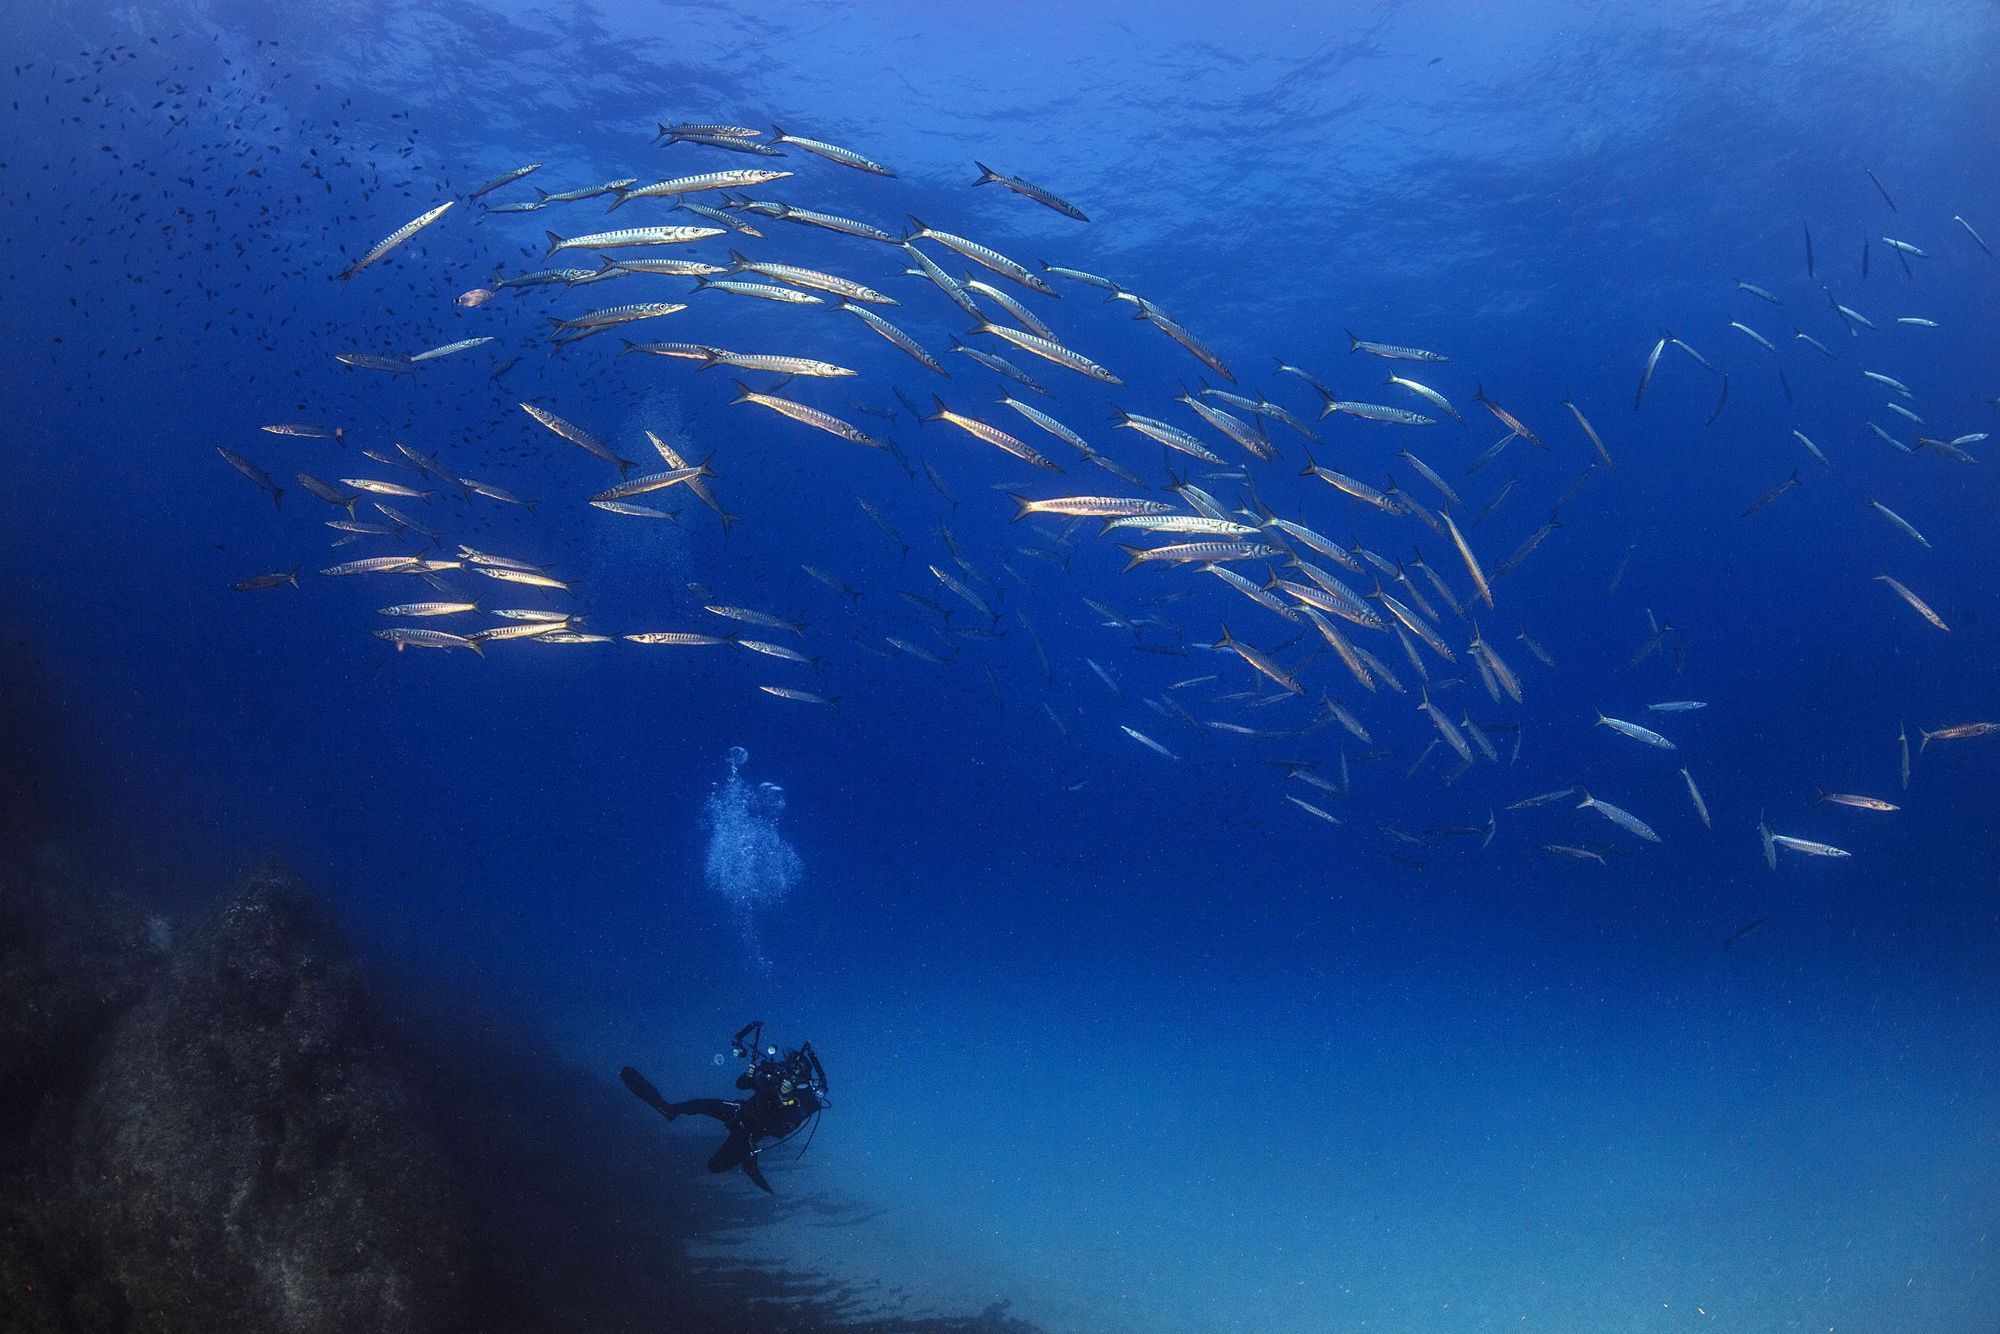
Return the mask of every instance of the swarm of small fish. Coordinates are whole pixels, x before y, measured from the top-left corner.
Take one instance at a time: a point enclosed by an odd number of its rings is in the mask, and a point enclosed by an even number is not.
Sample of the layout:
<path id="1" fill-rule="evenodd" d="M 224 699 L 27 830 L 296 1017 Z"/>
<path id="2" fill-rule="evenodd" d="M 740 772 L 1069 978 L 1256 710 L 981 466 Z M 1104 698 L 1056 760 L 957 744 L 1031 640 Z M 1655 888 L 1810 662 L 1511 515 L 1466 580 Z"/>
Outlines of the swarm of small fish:
<path id="1" fill-rule="evenodd" d="M 920 426 L 1007 456 L 1022 470 L 1007 499 L 973 516 L 985 532 L 1032 531 L 993 567 L 969 557 L 948 523 L 926 593 L 898 589 L 924 627 L 853 640 L 858 649 L 950 669 L 965 649 L 1019 628 L 1055 679 L 1048 649 L 1021 607 L 1003 610 L 1004 578 L 1028 587 L 1015 558 L 1069 568 L 1095 546 L 1129 571 L 1166 571 L 1176 584 L 1134 614 L 1086 596 L 1081 604 L 1134 649 L 1166 657 L 1211 652 L 1217 663 L 1138 700 L 1158 718 L 1116 722 L 1116 731 L 1161 760 L 1180 762 L 1185 744 L 1155 735 L 1165 729 L 1290 743 L 1332 726 L 1361 749 L 1334 762 L 1277 757 L 1283 800 L 1318 823 L 1341 826 L 1354 765 L 1392 760 L 1373 735 L 1409 718 L 1426 742 L 1401 771 L 1410 780 L 1440 756 L 1439 783 L 1519 758 L 1524 729 L 1503 715 L 1525 697 L 1523 679 L 1493 636 L 1507 581 L 1562 527 L 1561 511 L 1614 454 L 1583 405 L 1564 397 L 1556 444 L 1480 385 L 1461 408 L 1431 381 L 1446 353 L 1346 334 L 1345 365 L 1376 367 L 1369 402 L 1330 385 L 1326 374 L 1278 358 L 1263 389 L 1251 389 L 1184 321 L 1108 276 L 1042 261 L 1034 269 L 980 241 L 911 216 L 900 230 L 808 207 L 807 158 L 878 178 L 896 173 L 856 151 L 823 140 L 718 123 L 659 125 L 656 144 L 784 163 L 615 179 L 491 205 L 479 201 L 540 171 L 542 163 L 510 170 L 467 195 L 487 216 L 538 213 L 603 199 L 619 224 L 545 229 L 547 263 L 596 263 L 503 274 L 456 297 L 457 307 L 479 311 L 509 292 L 589 290 L 609 280 L 651 296 L 548 318 L 547 341 L 560 350 L 617 329 L 622 351 L 731 374 L 735 405 L 768 414 L 772 427 L 857 445 L 917 474 L 892 435 L 813 402 L 815 387 L 857 379 L 854 369 L 795 349 L 739 351 L 696 337 L 713 302 L 757 301 L 797 312 L 801 345 L 879 338 L 909 359 L 935 391 L 893 394 Z M 376 635 L 399 650 L 627 644 L 673 649 L 733 647 L 795 676 L 755 688 L 788 703 L 834 706 L 801 618 L 707 596 L 681 625 L 600 632 L 572 602 L 577 590 L 543 562 L 450 541 L 412 513 L 438 492 L 504 505 L 534 504 L 402 442 L 361 449 L 369 475 L 294 474 L 297 488 L 333 508 L 334 541 L 400 548 L 330 563 L 320 575 L 421 584 L 433 596 L 385 605 Z M 692 459 L 651 431 L 640 441 L 606 441 L 561 403 L 520 401 L 525 419 L 604 465 L 604 485 L 573 502 L 626 521 L 679 521 L 669 501 L 684 494 L 733 525 L 713 485 L 727 460 Z M 1172 345 L 1200 386 L 1158 403 L 1140 399 L 1114 369 L 1131 349 L 1078 350 L 1059 332 L 1064 295 L 1118 303 Z M 1569 449 L 1583 468 L 1543 521 L 1497 562 L 1473 539 L 1516 489 L 1516 475 L 1475 508 L 1458 491 L 1511 448 Z M 1602 793 L 1567 787 L 1509 803 L 1510 815 L 1562 802 L 1575 811 L 1568 832 L 1534 839 L 1551 856 L 1597 864 L 1663 838 L 1652 823 Z M 1895 449 L 1967 465 L 1985 433 L 1933 436 L 1900 380 L 1866 366 L 1856 373 L 1890 395 L 1872 435 Z M 1413 830 L 1377 824 L 1383 856 L 1415 869 L 1442 840 L 1493 842 L 1498 810 L 1478 823 Z M 788 261 L 781 240 L 802 228 L 846 238 L 857 262 L 895 270 L 870 282 Z M 1665 331 L 1645 355 L 1633 407 L 1641 410 L 1670 353 L 1715 379 L 1712 425 L 1729 406 L 1730 370 Z M 339 352 L 353 369 L 400 377 L 497 341 L 481 335 L 407 353 Z M 1808 231 L 1805 264 L 1839 336 L 1936 327 L 1918 314 L 1871 320 L 1821 282 Z M 1256 479 L 1280 471 L 1325 483 L 1321 517 L 1284 517 L 1261 501 Z M 337 274 L 349 284 L 450 215 L 448 199 L 398 227 Z M 1087 215 L 1046 187 L 976 162 L 977 179 L 1081 224 Z M 1848 857 L 1833 843 L 1777 832 L 1759 815 L 1762 856 Z M 1679 755 L 1679 743 L 1647 725 L 1598 712 L 1594 724 L 1624 744 Z M 961 316 L 967 332 L 941 351 L 910 331 L 909 307 Z M 1115 396 L 1107 433 L 1037 378 Z M 1943 616 L 1895 574 L 1878 581 L 1927 625 L 1948 632 Z M 1713 818 L 1691 767 L 1679 767 L 1675 798 L 1705 830 Z M 280 503 L 288 489 L 240 452 L 219 446 L 224 461 Z M 1922 746 L 2000 733 L 2000 723 L 1968 721 L 1922 731 Z M 346 444 L 342 427 L 283 422 L 262 427 L 275 436 Z M 1876 796 L 1823 791 L 1821 804 L 1879 815 L 1899 808 Z M 1759 356 L 1782 357 L 1780 346 L 1746 317 L 1726 329 Z M 1628 668 L 1681 643 L 1671 622 L 1656 621 Z M 1871 497 L 1869 510 L 1925 550 L 1931 544 L 1900 510 Z M 1748 520 L 1804 483 L 1796 468 L 1741 511 Z M 1461 469 L 1446 462 L 1475 425 L 1499 433 Z M 1190 637 L 1161 610 L 1184 600 L 1215 628 Z M 242 579 L 244 591 L 298 587 L 300 569 Z M 1667 727 L 1705 702 L 1667 699 L 1646 706 Z M 801 566 L 811 578 L 857 605 L 863 595 L 825 568 Z M 1082 662 L 1123 710 L 1120 675 L 1088 656 Z M 1907 271 L 1927 250 L 1887 235 L 1881 242 Z M 1220 706 L 1290 718 L 1267 726 L 1210 715 Z M 913 548 L 864 496 L 864 514 L 902 552 Z M 1788 341 L 1834 359 L 1830 344 L 1796 325 Z M 1524 627 L 1511 638 L 1544 667 L 1554 659 Z M 928 457 L 926 481 L 955 511 L 960 503 Z M 1782 308 L 1771 287 L 1737 281 L 1739 295 Z M 556 605 L 491 606 L 471 590 L 485 580 L 487 594 Z M 690 332 L 684 341 L 638 341 L 640 327 Z M 1157 449 L 1166 483 L 1157 490 L 1139 470 Z M 1473 679 L 1486 705 L 1443 702 Z M 1792 432 L 1815 465 L 1833 467 L 1819 444 Z M 1910 783 L 1908 733 L 1898 736 L 1900 785 Z M 1072 723 L 1045 701 L 1041 710 L 1066 736 Z M 1965 238 L 1987 251 L 1970 222 L 1953 217 Z M 997 704 L 1007 703 L 990 666 L 983 673 Z M 1606 824 L 1627 842 L 1594 841 Z"/>

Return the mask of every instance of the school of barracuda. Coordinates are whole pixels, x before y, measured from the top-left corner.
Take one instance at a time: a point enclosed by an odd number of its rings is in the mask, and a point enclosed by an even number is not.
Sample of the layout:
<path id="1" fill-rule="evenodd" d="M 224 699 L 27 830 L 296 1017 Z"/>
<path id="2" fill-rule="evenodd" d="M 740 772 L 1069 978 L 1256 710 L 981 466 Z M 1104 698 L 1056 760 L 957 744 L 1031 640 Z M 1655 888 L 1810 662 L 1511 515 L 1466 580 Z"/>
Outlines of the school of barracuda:
<path id="1" fill-rule="evenodd" d="M 1363 750 L 1334 764 L 1277 757 L 1275 795 L 1329 826 L 1361 760 L 1384 763 L 1410 781 L 1431 766 L 1446 787 L 1473 767 L 1517 760 L 1524 730 L 1504 714 L 1530 686 L 1516 666 L 1555 665 L 1526 626 L 1504 634 L 1507 583 L 1561 525 L 1561 512 L 1618 453 L 1600 428 L 1612 405 L 1504 403 L 1479 384 L 1456 404 L 1435 379 L 1456 354 L 1348 333 L 1338 368 L 1277 360 L 1253 389 L 1186 322 L 1114 278 L 1038 260 L 1033 268 L 973 239 L 910 217 L 907 230 L 810 208 L 815 172 L 896 173 L 835 143 L 732 124 L 660 125 L 677 167 L 490 205 L 480 201 L 545 169 L 538 162 L 504 173 L 464 198 L 487 218 L 534 213 L 545 219 L 547 269 L 496 276 L 455 298 L 463 309 L 620 283 L 666 297 L 538 316 L 550 345 L 729 371 L 738 405 L 801 439 L 890 455 L 913 482 L 918 472 L 893 438 L 810 401 L 821 384 L 854 380 L 857 372 L 802 350 L 879 337 L 908 357 L 927 389 L 889 388 L 922 427 L 1013 457 L 1021 477 L 968 515 L 982 533 L 1013 544 L 988 566 L 942 522 L 938 558 L 913 564 L 932 586 L 895 591 L 923 617 L 919 625 L 849 640 L 865 653 L 957 670 L 963 653 L 1018 628 L 1054 679 L 1047 648 L 1022 607 L 1005 608 L 1001 575 L 1029 587 L 1011 555 L 1069 570 L 1071 559 L 1122 558 L 1125 571 L 1166 569 L 1173 591 L 1134 593 L 1132 611 L 1079 595 L 1089 611 L 1141 653 L 1213 652 L 1215 663 L 1136 701 L 1159 721 L 1137 716 L 1115 672 L 1084 658 L 1121 713 L 1102 725 L 1168 763 L 1184 763 L 1177 731 L 1278 743 L 1335 725 Z M 340 464 L 352 434 L 340 424 L 271 422 L 262 431 L 326 450 L 311 472 L 286 463 L 299 489 L 332 507 L 333 545 L 396 549 L 331 561 L 319 575 L 427 588 L 428 599 L 385 598 L 375 635 L 397 649 L 529 652 L 623 644 L 654 652 L 741 649 L 747 686 L 790 706 L 836 707 L 838 698 L 806 618 L 694 586 L 690 613 L 674 625 L 596 626 L 581 590 L 531 554 L 477 550 L 409 512 L 439 493 L 473 504 L 570 506 L 580 522 L 679 522 L 669 499 L 685 493 L 724 525 L 757 520 L 725 506 L 726 449 L 692 460 L 656 434 L 611 441 L 560 400 L 519 403 L 524 421 L 589 455 L 603 475 L 558 501 L 523 499 L 402 441 L 359 442 L 365 466 Z M 1614 794 L 1566 788 L 1523 797 L 1466 825 L 1410 831 L 1380 823 L 1381 854 L 1413 868 L 1437 839 L 1492 843 L 1500 818 L 1559 803 L 1576 813 L 1565 827 L 1535 815 L 1533 842 L 1549 855 L 1597 864 L 1663 838 L 1654 825 L 1676 812 L 1704 831 L 1715 825 L 1697 776 L 1705 760 L 1648 724 L 1580 709 L 1576 727 L 1670 756 Z M 1821 279 L 1809 228 L 1802 241 L 1808 301 L 1742 280 L 1714 330 L 1768 356 L 1789 403 L 1785 349 L 1838 360 L 1851 347 L 1857 376 L 1884 393 L 1882 415 L 1863 424 L 1885 446 L 1963 467 L 1987 434 L 1933 434 L 1907 384 L 1867 365 L 1868 339 L 1917 336 L 1937 325 L 1919 314 L 1863 314 Z M 1491 462 L 1514 448 L 1572 451 L 1580 470 L 1539 527 L 1499 560 L 1475 538 L 1516 485 L 1511 479 L 1476 513 L 1457 491 Z M 708 341 L 714 301 L 777 303 L 797 310 L 798 347 L 742 352 Z M 1131 346 L 1077 350 L 1060 335 L 1062 296 L 1129 304 L 1137 332 Z M 1634 412 L 1658 378 L 1692 371 L 1715 384 L 1712 424 L 1728 407 L 1731 371 L 1664 330 L 1638 369 Z M 388 233 L 336 276 L 362 288 L 377 264 L 422 262 L 402 247 L 468 213 L 448 198 Z M 416 351 L 341 351 L 354 371 L 400 377 L 497 343 L 487 334 Z M 1325 509 L 1310 519 L 1281 518 L 1258 499 L 1258 476 L 1285 469 L 1326 482 Z M 1199 387 L 1157 403 L 1127 397 L 1120 361 L 1180 356 Z M 782 259 L 798 228 L 841 236 L 867 281 Z M 1919 239 L 1879 238 L 1911 278 L 1936 245 L 1988 245 L 1957 215 Z M 1849 857 L 1833 842 L 1776 832 L 1763 811 L 1754 825 L 1764 859 Z M 1087 215 L 1043 185 L 974 162 L 977 179 L 1082 224 Z M 1742 509 L 1746 521 L 1834 464 L 1804 431 L 1792 431 L 1808 460 Z M 910 311 L 956 308 L 967 332 L 940 352 L 909 333 Z M 1886 571 L 1876 581 L 1910 609 L 1912 633 L 1950 633 L 1921 590 Z M 1881 741 L 1882 789 L 1908 789 L 1913 752 L 1907 727 Z M 1303 701 L 1311 716 L 1290 726 L 1256 727 L 1212 713 Z M 1878 795 L 1822 791 L 1810 811 L 1887 814 L 1900 806 Z M 2000 722 L 1934 720 L 1915 747 L 2000 734 Z M 277 502 L 287 490 L 236 441 L 219 456 Z M 1867 509 L 1923 550 L 1931 545 L 1905 508 L 1871 496 Z M 1656 622 L 1627 667 L 1681 647 L 1671 622 Z M 1705 700 L 1642 700 L 1643 716 L 1668 729 Z M 244 592 L 300 586 L 296 568 L 241 579 Z M 802 563 L 804 573 L 854 604 L 863 596 L 832 571 Z M 1421 729 L 1406 756 L 1377 745 L 1406 719 Z M 1145 450 L 1119 450 L 1079 426 L 1104 420 Z M 616 229 L 578 218 L 576 206 L 609 198 Z M 1442 704 L 1471 675 L 1491 707 Z M 718 151 L 785 164 L 702 170 Z M 1213 632 L 1188 635 L 1161 610 L 1176 603 Z M 859 507 L 896 548 L 909 544 L 862 495 Z M 927 456 L 925 482 L 956 509 L 948 482 Z M 637 341 L 636 336 L 667 320 L 680 341 Z M 1598 818 L 1636 844 L 1597 843 Z M 1044 700 L 1041 712 L 1067 736 L 1070 724 Z M 1869 172 L 1893 219 L 1895 200 Z"/>

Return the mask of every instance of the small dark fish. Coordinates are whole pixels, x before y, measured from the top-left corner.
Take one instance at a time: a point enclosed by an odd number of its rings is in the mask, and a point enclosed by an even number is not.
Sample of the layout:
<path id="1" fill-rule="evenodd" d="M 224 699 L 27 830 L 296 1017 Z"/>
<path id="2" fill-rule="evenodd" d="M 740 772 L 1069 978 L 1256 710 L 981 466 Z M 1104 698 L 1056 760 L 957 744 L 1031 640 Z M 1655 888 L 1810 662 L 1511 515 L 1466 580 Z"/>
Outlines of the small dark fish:
<path id="1" fill-rule="evenodd" d="M 1494 570 L 1492 579 L 1496 581 L 1509 574 L 1531 555 L 1546 538 L 1561 525 L 1557 517 L 1553 514 L 1551 519 L 1544 525 L 1533 533 L 1507 560 Z"/>
<path id="2" fill-rule="evenodd" d="M 1474 519 L 1472 526 L 1477 527 L 1509 496 L 1521 479 L 1516 473 L 1505 483 Z"/>
<path id="3" fill-rule="evenodd" d="M 1623 670 L 1631 671 L 1660 648 L 1673 629 L 1672 621 L 1666 621 L 1657 627 L 1649 639 L 1625 666 Z"/>
<path id="4" fill-rule="evenodd" d="M 1593 461 L 1584 465 L 1584 469 L 1570 480 L 1570 485 L 1556 501 L 1556 510 L 1562 510 L 1562 507 L 1576 499 L 1576 492 L 1580 492 L 1590 477 L 1598 468 Z"/>
<path id="5" fill-rule="evenodd" d="M 1721 945 L 1721 950 L 1727 952 L 1741 941 L 1759 930 L 1771 921 L 1770 917 L 1766 916 L 1755 919 L 1740 927 L 1729 935 Z"/>
<path id="6" fill-rule="evenodd" d="M 857 498 L 857 503 L 874 525 L 894 544 L 898 547 L 902 555 L 906 555 L 912 550 L 911 546 L 892 529 L 869 501 L 864 498 Z"/>
<path id="7" fill-rule="evenodd" d="M 1790 490 L 1802 484 L 1799 475 L 1795 469 L 1786 480 L 1762 495 L 1750 504 L 1738 518 L 1746 518 L 1762 509 Z"/>
<path id="8" fill-rule="evenodd" d="M 1952 220 L 1959 224 L 1975 242 L 1982 251 L 1990 256 L 1993 254 L 1978 232 L 1961 216 L 1954 214 Z"/>
<path id="9" fill-rule="evenodd" d="M 1504 435 L 1492 446 L 1482 453 L 1466 471 L 1465 476 L 1474 475 L 1487 463 L 1497 457 L 1516 436 L 1511 431 Z"/>
<path id="10" fill-rule="evenodd" d="M 1894 211 L 1899 211 L 1895 202 L 1881 182 L 1870 169 L 1864 168 L 1864 171 L 1889 207 Z"/>
<path id="11" fill-rule="evenodd" d="M 1802 223 L 1804 239 L 1806 262 L 1809 279 L 1816 280 L 1816 270 L 1812 239 L 1809 227 Z"/>
<path id="12" fill-rule="evenodd" d="M 1719 418 L 1726 407 L 1729 398 L 1730 382 L 1727 370 L 1721 372 L 1722 378 L 1722 387 L 1717 403 L 1706 421 L 1705 425 L 1713 425 Z"/>
<path id="13" fill-rule="evenodd" d="M 1547 854 L 1581 860 L 1592 861 L 1602 865 L 1607 864 L 1603 853 L 1594 849 L 1574 845 L 1558 844 L 1542 844 L 1539 849 Z"/>
<path id="14" fill-rule="evenodd" d="M 1625 575 L 1631 559 L 1636 547 L 1628 545 L 1606 588 L 1606 598 L 1611 597 L 1615 595 Z"/>

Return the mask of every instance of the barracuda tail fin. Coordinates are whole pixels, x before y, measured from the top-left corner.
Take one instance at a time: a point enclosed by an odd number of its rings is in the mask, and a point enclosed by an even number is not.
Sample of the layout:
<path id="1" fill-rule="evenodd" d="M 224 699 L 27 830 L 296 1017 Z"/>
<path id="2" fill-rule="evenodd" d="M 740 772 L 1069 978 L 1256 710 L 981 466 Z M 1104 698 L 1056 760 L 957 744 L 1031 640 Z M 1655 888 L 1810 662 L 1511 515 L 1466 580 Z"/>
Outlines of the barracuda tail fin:
<path id="1" fill-rule="evenodd" d="M 1128 558 L 1127 564 L 1122 568 L 1121 573 L 1130 571 L 1145 562 L 1149 554 L 1146 549 L 1129 545 L 1119 544 L 1119 548 Z"/>
<path id="2" fill-rule="evenodd" d="M 548 242 L 548 249 L 545 253 L 545 258 L 563 247 L 565 238 L 550 230 L 545 230 L 545 236 Z"/>

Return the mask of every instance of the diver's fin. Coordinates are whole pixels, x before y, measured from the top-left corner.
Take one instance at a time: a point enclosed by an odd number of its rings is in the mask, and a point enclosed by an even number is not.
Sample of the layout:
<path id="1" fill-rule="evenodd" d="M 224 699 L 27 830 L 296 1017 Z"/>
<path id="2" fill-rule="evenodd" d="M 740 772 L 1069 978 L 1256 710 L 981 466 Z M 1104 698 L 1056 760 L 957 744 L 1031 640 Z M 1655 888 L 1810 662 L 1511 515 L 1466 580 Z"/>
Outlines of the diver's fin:
<path id="1" fill-rule="evenodd" d="M 754 1150 L 743 1159 L 743 1166 L 745 1173 L 754 1184 L 767 1193 L 775 1194 L 775 1191 L 763 1174 Z"/>
<path id="2" fill-rule="evenodd" d="M 653 1108 L 670 1121 L 675 1119 L 678 1113 L 649 1081 L 632 1067 L 628 1066 L 620 1070 L 620 1079 L 632 1093 Z"/>

